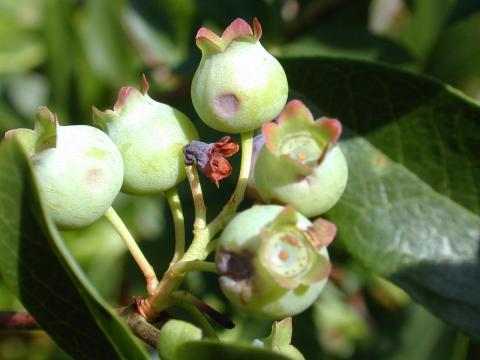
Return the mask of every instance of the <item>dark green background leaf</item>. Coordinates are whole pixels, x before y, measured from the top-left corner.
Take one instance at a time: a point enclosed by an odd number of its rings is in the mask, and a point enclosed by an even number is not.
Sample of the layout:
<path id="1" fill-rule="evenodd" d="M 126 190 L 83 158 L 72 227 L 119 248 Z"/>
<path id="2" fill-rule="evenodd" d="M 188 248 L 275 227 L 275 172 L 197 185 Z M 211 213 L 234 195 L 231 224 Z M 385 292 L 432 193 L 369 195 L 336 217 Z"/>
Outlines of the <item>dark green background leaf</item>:
<path id="1" fill-rule="evenodd" d="M 4 281 L 22 302 L 25 307 L 60 346 L 76 359 L 148 359 L 147 355 L 127 328 L 97 294 L 86 279 L 65 247 L 58 233 L 44 213 L 30 166 L 19 145 L 13 141 L 0 143 L 0 235 L 0 270 Z"/>
<path id="2" fill-rule="evenodd" d="M 480 110 L 477 105 L 440 83 L 384 66 L 355 61 L 317 58 L 313 59 L 292 59 L 283 61 L 291 87 L 310 100 L 326 115 L 339 118 L 342 123 L 366 139 L 347 134 L 342 144 L 348 160 L 350 174 L 347 189 L 341 201 L 328 215 L 339 227 L 339 235 L 351 252 L 372 270 L 389 276 L 415 298 L 443 319 L 480 339 L 480 269 L 479 258 L 480 225 L 479 210 L 480 168 L 478 159 L 480 139 Z"/>
<path id="3" fill-rule="evenodd" d="M 461 89 L 468 94 L 474 96 L 479 96 L 480 88 L 480 47 L 479 43 L 480 25 L 480 11 L 452 24 L 443 31 L 440 36 L 430 58 L 426 71 L 430 74 L 440 79 Z"/>
<path id="4" fill-rule="evenodd" d="M 208 360 L 212 359 L 235 360 L 288 360 L 289 358 L 272 351 L 241 344 L 223 343 L 211 340 L 205 340 L 203 341 L 194 341 L 188 342 L 181 346 L 178 352 L 178 360 Z"/>
<path id="5" fill-rule="evenodd" d="M 427 58 L 432 47 L 435 43 L 444 23 L 449 15 L 455 0 L 441 1 L 408 0 L 408 4 L 411 12 L 411 17 L 408 18 L 407 23 L 402 30 L 399 40 L 406 47 L 422 62 Z"/>

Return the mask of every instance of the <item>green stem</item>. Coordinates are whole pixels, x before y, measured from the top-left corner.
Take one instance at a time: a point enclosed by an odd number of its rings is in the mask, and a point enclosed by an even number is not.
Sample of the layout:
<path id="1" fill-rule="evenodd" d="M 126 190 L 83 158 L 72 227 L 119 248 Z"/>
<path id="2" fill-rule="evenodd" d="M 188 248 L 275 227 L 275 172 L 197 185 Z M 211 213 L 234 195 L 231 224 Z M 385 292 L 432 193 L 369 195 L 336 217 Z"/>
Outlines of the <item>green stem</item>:
<path id="1" fill-rule="evenodd" d="M 209 255 L 215 251 L 217 247 L 218 243 L 218 238 L 217 238 L 210 240 L 210 241 L 207 246 L 206 251 L 208 254 Z"/>
<path id="2" fill-rule="evenodd" d="M 193 198 L 194 202 L 195 211 L 195 215 L 194 230 L 198 230 L 206 228 L 206 207 L 204 202 L 202 190 L 201 185 L 196 167 L 192 165 L 186 165 L 185 167 Z"/>
<path id="3" fill-rule="evenodd" d="M 253 131 L 249 131 L 241 134 L 241 142 L 242 156 L 239 176 L 236 187 L 231 197 L 222 210 L 212 222 L 206 226 L 202 226 L 201 221 L 197 223 L 197 228 L 194 228 L 194 237 L 190 246 L 179 261 L 186 262 L 196 260 L 205 260 L 209 254 L 207 248 L 210 241 L 225 225 L 235 213 L 238 207 L 243 200 L 247 184 L 250 171 L 253 146 Z M 142 314 L 149 320 L 155 319 L 157 314 L 170 305 L 169 295 L 178 288 L 183 280 L 185 274 L 175 273 L 172 269 L 173 264 L 165 273 L 157 288 L 153 294 L 149 294 L 149 297 L 143 301 L 141 309 Z M 194 198 L 197 218 L 205 219 L 204 203 L 200 185 L 196 171 L 187 167 L 187 173 Z"/>
<path id="4" fill-rule="evenodd" d="M 217 273 L 216 267 L 216 263 L 206 261 L 198 260 L 192 260 L 190 261 L 181 261 L 176 263 L 171 266 L 171 271 L 178 275 L 184 275 L 189 272 L 196 271 L 210 272 Z"/>
<path id="5" fill-rule="evenodd" d="M 147 291 L 149 295 L 154 294 L 157 287 L 159 283 L 153 268 L 143 254 L 141 250 L 133 237 L 121 219 L 111 206 L 104 215 L 109 222 L 110 222 L 122 239 L 136 262 L 145 276 L 147 287 Z"/>
<path id="6" fill-rule="evenodd" d="M 251 165 L 253 145 L 253 131 L 249 131 L 241 134 L 241 144 L 242 154 L 240 172 L 236 188 L 231 197 L 220 213 L 217 216 L 207 227 L 210 236 L 213 237 L 224 227 L 235 213 L 238 207 L 243 200 L 248 181 Z"/>
<path id="7" fill-rule="evenodd" d="M 182 302 L 182 303 L 177 304 L 187 310 L 197 322 L 199 326 L 203 329 L 204 332 L 206 337 L 209 337 L 214 339 L 218 339 L 218 335 L 217 335 L 215 330 L 214 329 L 205 317 L 197 308 L 192 305 L 191 304 Z"/>
<path id="8" fill-rule="evenodd" d="M 173 257 L 172 262 L 173 263 L 177 262 L 183 255 L 185 251 L 185 232 L 184 217 L 183 213 L 180 199 L 176 188 L 171 188 L 173 189 L 168 190 L 165 195 L 169 205 L 172 215 L 174 221 L 175 233 L 175 252 Z"/>
<path id="9" fill-rule="evenodd" d="M 230 329 L 236 327 L 232 320 L 220 313 L 216 310 L 201 300 L 197 298 L 191 294 L 185 291 L 175 291 L 170 295 L 171 303 L 176 304 L 186 303 L 192 305 L 202 313 L 208 315 L 212 319 L 225 328 Z"/>

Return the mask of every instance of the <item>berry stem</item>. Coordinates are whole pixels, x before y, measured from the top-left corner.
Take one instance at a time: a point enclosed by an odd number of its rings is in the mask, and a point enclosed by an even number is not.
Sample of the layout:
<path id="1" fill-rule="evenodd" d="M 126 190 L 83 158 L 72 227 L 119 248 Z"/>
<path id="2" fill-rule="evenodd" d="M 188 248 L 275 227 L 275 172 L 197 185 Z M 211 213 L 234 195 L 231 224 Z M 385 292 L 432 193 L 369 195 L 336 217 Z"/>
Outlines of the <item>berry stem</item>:
<path id="1" fill-rule="evenodd" d="M 210 241 L 228 222 L 235 213 L 244 196 L 248 180 L 251 164 L 253 145 L 253 131 L 249 131 L 241 134 L 241 142 L 242 156 L 239 176 L 236 187 L 231 197 L 222 210 L 212 222 L 207 226 L 199 224 L 197 220 L 197 228 L 194 228 L 194 237 L 191 244 L 180 260 L 180 262 L 201 261 L 205 260 L 209 254 L 208 246 Z M 148 321 L 155 319 L 158 314 L 171 305 L 170 295 L 179 287 L 185 276 L 182 272 L 178 273 L 173 270 L 173 263 L 165 274 L 153 293 L 149 293 L 148 298 L 141 303 L 139 310 L 146 317 Z M 197 171 L 187 167 L 187 174 L 189 178 L 196 209 L 196 218 L 205 219 L 205 207 Z"/>
<path id="2" fill-rule="evenodd" d="M 122 220 L 111 206 L 105 214 L 106 219 L 110 222 L 122 239 L 136 262 L 145 276 L 147 287 L 147 291 L 149 295 L 154 293 L 158 285 L 158 280 L 155 273 L 153 268 L 145 257 L 135 240 Z"/>
<path id="3" fill-rule="evenodd" d="M 166 192 L 165 195 L 169 205 L 172 215 L 174 223 L 175 231 L 175 252 L 171 263 L 176 263 L 183 255 L 185 251 L 185 230 L 184 217 L 181 202 L 178 193 L 177 189 L 174 187 Z"/>
<path id="4" fill-rule="evenodd" d="M 217 234 L 228 222 L 235 213 L 238 207 L 243 200 L 248 181 L 250 170 L 252 157 L 253 143 L 253 131 L 249 131 L 241 134 L 241 148 L 242 152 L 240 172 L 235 190 L 227 203 L 222 210 L 207 227 L 209 234 L 211 238 Z"/>
<path id="5" fill-rule="evenodd" d="M 217 339 L 219 338 L 212 326 L 203 314 L 191 301 L 187 295 L 190 295 L 183 291 L 178 291 L 171 293 L 172 302 L 176 305 L 182 307 L 189 312 L 192 316 L 198 323 L 203 330 L 206 337 Z M 196 298 L 192 296 L 193 299 L 198 300 Z"/>
<path id="6" fill-rule="evenodd" d="M 192 165 L 186 165 L 185 167 L 187 176 L 192 194 L 194 203 L 195 211 L 195 215 L 194 230 L 198 230 L 206 228 L 206 207 L 204 202 L 202 190 L 196 166 Z"/>
<path id="7" fill-rule="evenodd" d="M 179 275 L 184 275 L 189 272 L 195 271 L 199 271 L 217 273 L 216 267 L 216 263 L 206 261 L 198 260 L 192 260 L 190 261 L 181 261 L 176 263 L 171 266 L 171 271 Z"/>
<path id="8" fill-rule="evenodd" d="M 215 321 L 220 325 L 227 329 L 231 329 L 235 327 L 235 325 L 233 321 L 216 310 L 201 300 L 197 298 L 191 294 L 185 291 L 176 291 L 172 293 L 171 297 L 173 301 L 180 302 L 186 302 L 192 305 Z"/>
<path id="9" fill-rule="evenodd" d="M 209 255 L 215 251 L 217 247 L 218 242 L 218 238 L 216 238 L 211 240 L 210 241 L 206 249 L 207 254 Z"/>

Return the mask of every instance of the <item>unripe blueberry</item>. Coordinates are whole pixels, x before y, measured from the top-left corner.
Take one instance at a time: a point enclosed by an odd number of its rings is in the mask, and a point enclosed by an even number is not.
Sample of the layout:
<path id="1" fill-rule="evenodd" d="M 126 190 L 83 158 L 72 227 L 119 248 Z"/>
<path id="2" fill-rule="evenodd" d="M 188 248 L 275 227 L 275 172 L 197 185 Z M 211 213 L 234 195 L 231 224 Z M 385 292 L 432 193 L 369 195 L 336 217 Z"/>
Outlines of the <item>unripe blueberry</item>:
<path id="1" fill-rule="evenodd" d="M 64 126 L 59 126 L 55 115 L 46 108 L 40 108 L 37 113 L 35 130 L 21 129 L 12 130 L 6 134 L 6 138 L 17 136 L 31 157 L 34 169 L 48 212 L 57 226 L 61 229 L 77 229 L 91 224 L 104 214 L 120 191 L 123 177 L 123 163 L 119 150 L 106 134 L 96 128 L 84 125 Z"/>
<path id="2" fill-rule="evenodd" d="M 335 225 L 319 218 L 313 223 L 292 208 L 273 205 L 259 205 L 237 214 L 226 227 L 219 238 L 216 260 L 220 284 L 223 292 L 232 303 L 255 316 L 273 319 L 279 319 L 300 313 L 312 304 L 325 286 L 330 269 L 329 257 L 326 247 L 334 238 L 336 231 Z"/>
<path id="3" fill-rule="evenodd" d="M 148 85 L 147 81 L 143 77 L 142 92 L 133 87 L 124 87 L 120 90 L 118 99 L 113 109 L 102 112 L 93 107 L 94 121 L 104 129 L 120 150 L 124 162 L 125 172 L 122 191 L 126 193 L 140 195 L 156 194 L 168 190 L 187 177 L 184 168 L 182 148 L 191 141 L 198 138 L 198 134 L 192 122 L 181 112 L 165 104 L 154 101 L 147 95 Z"/>
<path id="4" fill-rule="evenodd" d="M 194 341 L 202 339 L 202 331 L 194 325 L 184 321 L 173 319 L 167 322 L 161 329 L 159 334 L 157 346 L 158 354 L 162 360 L 179 360 L 178 352 L 183 344 L 189 341 Z"/>
<path id="5" fill-rule="evenodd" d="M 276 123 L 272 122 L 263 125 L 262 132 L 265 144 L 258 153 L 255 163 L 254 172 L 254 185 L 256 191 L 264 201 L 291 204 L 300 212 L 308 217 L 317 216 L 325 212 L 335 205 L 342 195 L 347 183 L 348 171 L 346 160 L 341 150 L 336 144 L 341 132 L 341 123 L 335 119 L 320 118 L 314 121 L 313 116 L 305 105 L 297 99 L 289 102 L 278 118 Z"/>
<path id="6" fill-rule="evenodd" d="M 253 23 L 254 31 L 243 19 L 238 19 L 226 28 L 220 38 L 207 28 L 201 28 L 196 35 L 196 42 L 202 53 L 202 58 L 199 66 L 194 76 L 191 91 L 193 104 L 201 119 L 209 126 L 217 130 L 230 133 L 239 133 L 257 128 L 263 123 L 276 117 L 286 103 L 288 92 L 287 78 L 283 69 L 279 62 L 263 48 L 259 41 L 262 31 L 259 22 L 255 18 Z"/>

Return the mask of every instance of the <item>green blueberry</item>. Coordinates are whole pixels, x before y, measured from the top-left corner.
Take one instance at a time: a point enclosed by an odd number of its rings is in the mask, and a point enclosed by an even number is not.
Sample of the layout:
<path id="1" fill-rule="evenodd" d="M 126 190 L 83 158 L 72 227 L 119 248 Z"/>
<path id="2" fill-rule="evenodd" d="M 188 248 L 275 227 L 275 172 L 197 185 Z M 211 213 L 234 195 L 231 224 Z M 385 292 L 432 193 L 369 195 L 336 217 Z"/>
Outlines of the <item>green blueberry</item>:
<path id="1" fill-rule="evenodd" d="M 40 108 L 38 112 L 34 131 L 26 129 L 17 129 L 7 133 L 5 137 L 17 136 L 31 157 L 42 197 L 45 201 L 47 210 L 52 219 L 59 228 L 64 230 L 77 229 L 89 225 L 102 216 L 111 205 L 120 190 L 123 178 L 123 163 L 119 150 L 106 134 L 96 128 L 84 125 L 64 126 L 59 126 L 55 115 L 46 108 Z"/>
<path id="2" fill-rule="evenodd" d="M 274 205 L 259 205 L 237 214 L 226 227 L 219 238 L 216 260 L 221 289 L 229 300 L 238 307 L 258 317 L 273 319 L 280 319 L 300 313 L 310 306 L 316 300 L 326 283 L 330 268 L 328 253 L 326 247 L 334 238 L 336 230 L 335 225 L 320 219 L 312 224 L 306 217 L 295 211 L 293 207 L 285 207 Z"/>
<path id="3" fill-rule="evenodd" d="M 221 38 L 208 29 L 201 27 L 196 36 L 196 42 L 202 53 L 202 59 L 192 81 L 191 93 L 193 104 L 200 118 L 209 126 L 219 131 L 230 133 L 239 133 L 257 128 L 262 124 L 275 118 L 286 103 L 288 92 L 288 85 L 285 73 L 279 62 L 263 48 L 259 41 L 261 34 L 261 27 L 258 21 L 254 18 L 254 32 L 243 19 L 236 19 L 224 32 Z"/>
<path id="4" fill-rule="evenodd" d="M 161 328 L 157 344 L 157 350 L 159 355 L 162 360 L 179 360 L 178 353 L 182 345 L 186 343 L 186 342 L 200 340 L 202 337 L 202 333 L 201 329 L 190 323 L 181 320 L 171 319 Z"/>
<path id="5" fill-rule="evenodd" d="M 265 124 L 262 128 L 262 134 L 264 138 L 264 144 L 259 151 L 254 166 L 254 186 L 257 194 L 266 202 L 274 202 L 293 205 L 298 211 L 308 217 L 313 217 L 322 214 L 331 208 L 337 203 L 344 191 L 348 177 L 348 168 L 344 155 L 336 143 L 341 131 L 341 124 L 335 119 L 320 118 L 314 121 L 312 115 L 302 102 L 295 100 L 288 103 L 280 115 L 277 122 Z"/>
<path id="6" fill-rule="evenodd" d="M 122 191 L 129 194 L 142 195 L 157 194 L 168 190 L 186 178 L 184 167 L 182 148 L 193 140 L 198 138 L 198 134 L 192 122 L 181 112 L 165 104 L 154 101 L 147 94 L 148 84 L 144 78 L 142 92 L 133 87 L 123 87 L 120 91 L 118 99 L 113 110 L 102 112 L 94 108 L 94 122 L 98 124 L 103 128 L 120 150 L 124 162 L 125 172 Z"/>

